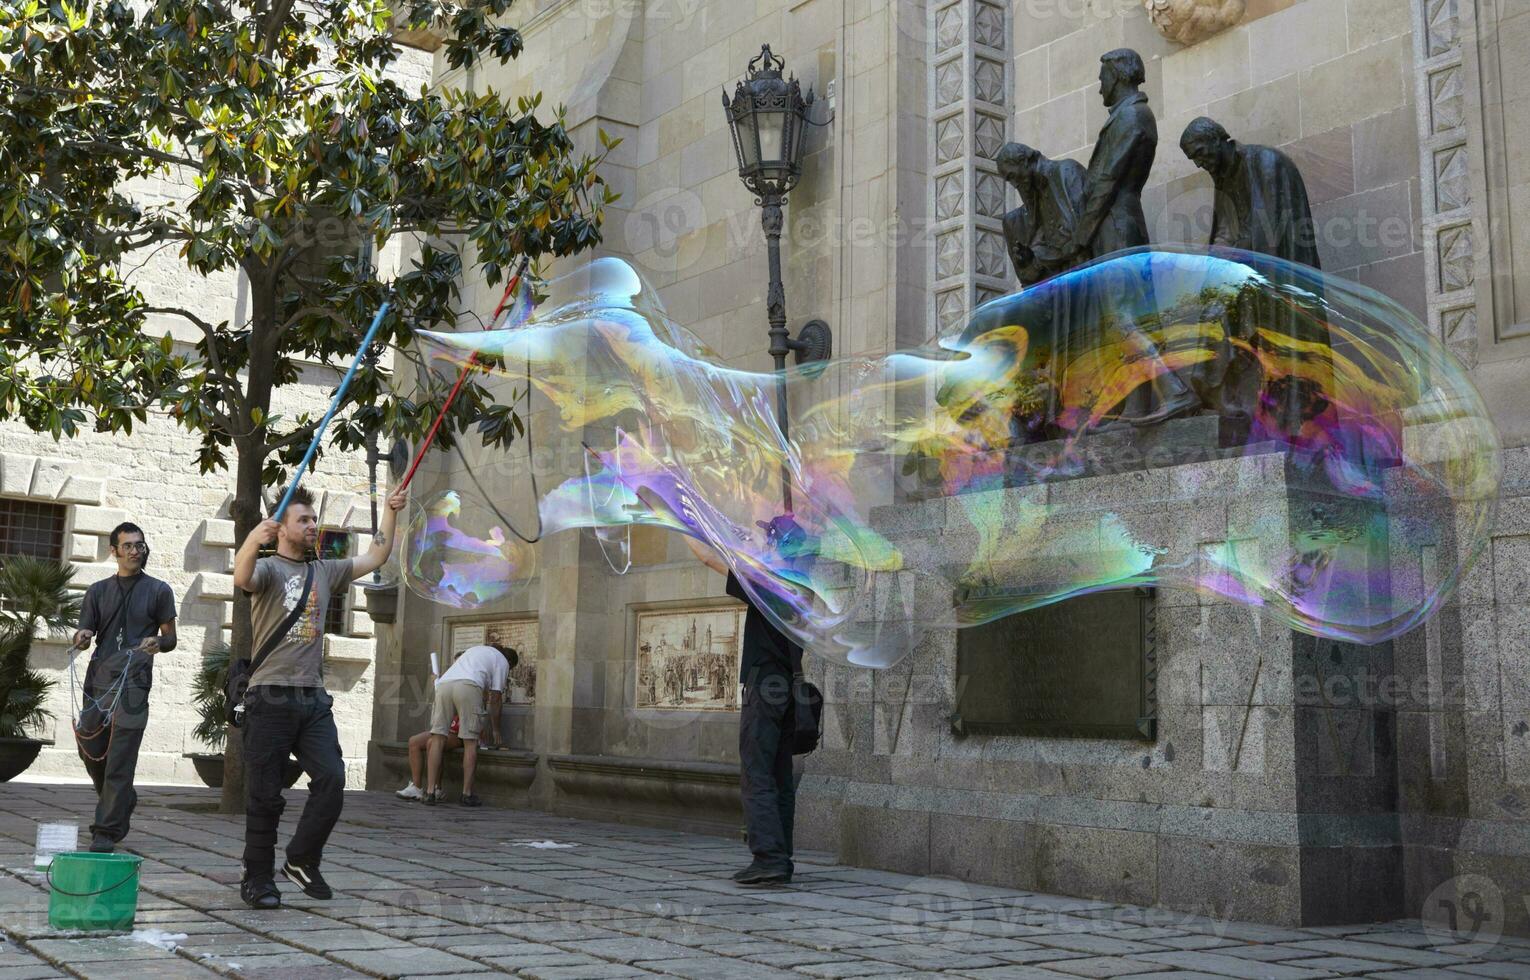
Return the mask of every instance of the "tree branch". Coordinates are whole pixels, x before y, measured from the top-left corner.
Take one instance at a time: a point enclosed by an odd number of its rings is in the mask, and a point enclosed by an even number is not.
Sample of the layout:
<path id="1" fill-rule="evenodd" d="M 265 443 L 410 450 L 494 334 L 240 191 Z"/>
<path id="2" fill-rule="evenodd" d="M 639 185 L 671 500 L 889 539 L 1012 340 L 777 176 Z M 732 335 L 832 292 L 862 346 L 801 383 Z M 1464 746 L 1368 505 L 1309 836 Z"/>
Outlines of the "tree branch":
<path id="1" fill-rule="evenodd" d="M 236 381 L 225 372 L 217 346 L 217 328 L 208 321 L 184 308 L 149 306 L 143 308 L 145 312 L 180 316 L 198 327 L 203 333 L 208 354 L 209 366 L 208 376 L 214 380 L 222 390 L 233 408 L 242 409 L 245 396 Z M 231 435 L 234 431 L 231 419 L 209 408 L 209 414 L 214 416 Z"/>
<path id="2" fill-rule="evenodd" d="M 211 340 L 214 334 L 215 328 L 210 322 L 187 310 L 175 307 L 146 306 L 142 308 L 145 313 L 153 313 L 179 316 L 197 326 Z"/>
<path id="3" fill-rule="evenodd" d="M 272 453 L 312 439 L 318 423 L 310 423 L 301 426 L 284 436 L 274 441 L 264 443 L 263 455 L 268 456 Z"/>
<path id="4" fill-rule="evenodd" d="M 263 36 L 261 46 L 262 55 L 268 58 L 272 56 L 279 38 L 281 25 L 290 12 L 295 0 L 275 0 L 270 12 L 263 25 Z"/>
<path id="5" fill-rule="evenodd" d="M 311 314 L 327 314 L 334 318 L 339 318 L 332 306 L 305 306 L 296 311 L 276 329 L 274 336 L 279 341 L 283 335 L 303 318 Z"/>
<path id="6" fill-rule="evenodd" d="M 126 156 L 138 155 L 169 164 L 186 167 L 201 172 L 203 168 L 201 163 L 191 158 L 179 156 L 156 148 L 140 146 L 132 146 L 100 140 L 85 142 L 73 143 L 72 146 L 98 154 Z"/>

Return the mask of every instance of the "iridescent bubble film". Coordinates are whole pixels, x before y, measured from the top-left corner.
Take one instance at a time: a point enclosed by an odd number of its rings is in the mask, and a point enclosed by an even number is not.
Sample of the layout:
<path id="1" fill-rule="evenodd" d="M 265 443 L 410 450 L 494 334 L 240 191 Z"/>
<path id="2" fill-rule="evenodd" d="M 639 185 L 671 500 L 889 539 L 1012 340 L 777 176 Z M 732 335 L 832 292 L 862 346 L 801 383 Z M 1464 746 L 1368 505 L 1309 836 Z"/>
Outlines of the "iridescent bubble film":
<path id="1" fill-rule="evenodd" d="M 401 563 L 405 582 L 421 597 L 455 608 L 470 609 L 505 598 L 514 586 L 530 579 L 535 572 L 535 552 L 489 509 L 467 501 L 454 489 L 428 497 L 420 506 L 412 507 L 402 543 Z"/>
<path id="2" fill-rule="evenodd" d="M 547 285 L 547 298 L 524 325 L 510 330 L 425 335 L 430 364 L 448 382 L 474 353 L 509 380 L 529 376 L 535 393 L 527 416 L 544 462 L 538 509 L 547 534 L 596 527 L 614 571 L 622 572 L 622 535 L 634 524 L 665 526 L 715 546 L 773 622 L 816 654 L 876 668 L 897 662 L 930 630 L 969 626 L 1093 591 L 1141 586 L 1194 590 L 1258 608 L 1272 620 L 1314 635 L 1373 644 L 1401 634 L 1437 610 L 1483 545 L 1495 510 L 1500 468 L 1498 436 L 1460 364 L 1404 309 L 1372 289 L 1250 252 L 1126 251 L 978 308 L 968 322 L 921 348 L 789 367 L 790 439 L 776 424 L 777 374 L 734 370 L 666 315 L 651 289 L 621 260 L 603 259 Z M 416 591 L 484 601 L 480 577 L 509 585 L 525 578 L 523 557 L 500 552 L 491 528 L 457 528 L 479 547 L 450 546 L 480 563 L 468 580 L 414 560 L 414 542 L 454 525 L 445 515 L 412 531 L 406 574 Z"/>

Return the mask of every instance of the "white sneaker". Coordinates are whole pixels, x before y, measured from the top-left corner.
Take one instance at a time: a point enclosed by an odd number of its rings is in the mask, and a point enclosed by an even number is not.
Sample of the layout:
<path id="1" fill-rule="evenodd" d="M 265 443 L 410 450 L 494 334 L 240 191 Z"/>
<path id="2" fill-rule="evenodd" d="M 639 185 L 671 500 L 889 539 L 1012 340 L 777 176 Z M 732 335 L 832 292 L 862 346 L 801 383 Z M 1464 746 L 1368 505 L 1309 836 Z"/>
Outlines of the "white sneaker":
<path id="1" fill-rule="evenodd" d="M 401 799 L 417 801 L 422 799 L 424 795 L 423 791 L 411 782 L 403 789 L 396 792 L 395 796 Z"/>

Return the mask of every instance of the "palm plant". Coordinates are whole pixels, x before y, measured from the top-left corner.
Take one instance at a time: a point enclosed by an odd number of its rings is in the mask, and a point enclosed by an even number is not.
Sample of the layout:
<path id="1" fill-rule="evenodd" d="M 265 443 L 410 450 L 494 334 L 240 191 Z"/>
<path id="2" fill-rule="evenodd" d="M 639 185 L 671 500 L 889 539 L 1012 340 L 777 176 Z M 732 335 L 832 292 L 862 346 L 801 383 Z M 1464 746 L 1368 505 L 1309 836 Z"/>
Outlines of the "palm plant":
<path id="1" fill-rule="evenodd" d="M 231 651 L 227 644 L 219 642 L 214 644 L 204 652 L 200 668 L 194 680 L 192 699 L 201 719 L 193 730 L 194 737 L 210 746 L 214 752 L 222 751 L 226 738 L 226 696 L 225 691 Z"/>
<path id="2" fill-rule="evenodd" d="M 0 738 L 20 739 L 53 715 L 44 705 L 55 683 L 30 667 L 29 660 L 32 642 L 40 636 L 61 634 L 77 622 L 82 598 L 69 587 L 75 570 L 70 565 L 24 556 L 11 556 L 0 562 Z"/>

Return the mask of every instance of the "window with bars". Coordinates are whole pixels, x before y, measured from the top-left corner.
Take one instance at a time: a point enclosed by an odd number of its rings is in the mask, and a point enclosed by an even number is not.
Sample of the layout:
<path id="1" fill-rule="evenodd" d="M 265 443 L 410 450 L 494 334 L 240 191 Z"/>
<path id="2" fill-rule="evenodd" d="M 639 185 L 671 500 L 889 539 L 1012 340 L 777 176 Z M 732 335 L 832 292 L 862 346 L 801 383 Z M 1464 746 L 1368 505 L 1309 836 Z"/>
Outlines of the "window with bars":
<path id="1" fill-rule="evenodd" d="M 67 506 L 35 501 L 0 497 L 0 558 L 15 555 L 22 555 L 55 561 L 65 560 L 64 543 L 67 514 Z"/>
<path id="2" fill-rule="evenodd" d="M 322 559 L 346 559 L 352 556 L 352 536 L 350 532 L 334 528 L 321 528 L 317 549 L 318 557 Z M 325 614 L 324 633 L 343 635 L 347 632 L 345 618 L 349 587 L 336 590 L 330 597 L 329 604 Z"/>

